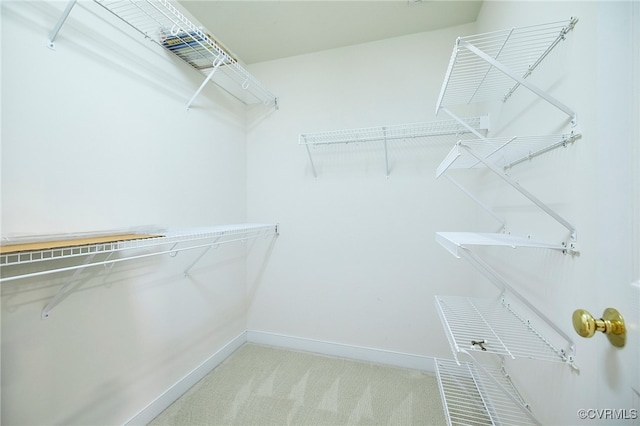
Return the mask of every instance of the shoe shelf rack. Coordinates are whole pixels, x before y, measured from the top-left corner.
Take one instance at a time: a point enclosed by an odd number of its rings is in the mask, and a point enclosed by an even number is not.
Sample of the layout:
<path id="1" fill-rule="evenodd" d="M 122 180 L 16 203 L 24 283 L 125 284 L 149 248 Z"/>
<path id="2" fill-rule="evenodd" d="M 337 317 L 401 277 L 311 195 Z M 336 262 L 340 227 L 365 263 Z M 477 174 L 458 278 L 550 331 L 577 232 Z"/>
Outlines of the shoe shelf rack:
<path id="1" fill-rule="evenodd" d="M 551 243 L 533 240 L 529 238 L 500 233 L 484 233 L 462 232 L 436 232 L 436 241 L 454 256 L 459 259 L 465 251 L 468 251 L 468 246 L 503 246 L 515 249 L 519 247 L 540 248 L 545 249 L 558 250 L 565 254 L 579 254 L 564 243 Z"/>
<path id="2" fill-rule="evenodd" d="M 492 246 L 499 250 L 519 249 L 547 249 L 575 255 L 576 229 L 572 224 L 506 174 L 511 168 L 560 147 L 565 147 L 582 137 L 578 132 L 540 136 L 518 136 L 506 138 L 491 138 L 467 127 L 475 137 L 458 140 L 436 170 L 436 177 L 444 176 L 503 224 L 503 233 L 436 232 L 436 241 L 457 258 L 463 258 L 501 291 L 500 297 L 487 299 L 453 296 L 435 296 L 435 304 L 454 357 L 454 361 L 436 360 L 436 370 L 448 424 L 539 424 L 505 372 L 504 363 L 506 359 L 528 359 L 564 363 L 574 369 L 575 346 L 570 336 L 523 296 L 473 250 L 479 246 Z M 521 85 L 563 113 L 575 128 L 577 121 L 576 112 L 528 79 L 534 71 L 565 38 L 578 21 L 575 17 L 568 20 L 516 28 L 457 38 L 436 105 L 436 113 L 443 111 L 465 127 L 465 122 L 449 109 L 454 106 L 501 101 L 505 103 Z M 569 231 L 571 240 L 559 243 L 540 242 L 506 233 L 506 221 L 479 200 L 474 193 L 453 179 L 450 170 L 486 168 L 519 192 Z M 487 366 L 486 357 L 502 361 L 502 369 L 494 372 Z M 461 356 L 469 357 L 472 362 L 463 362 Z"/>
<path id="3" fill-rule="evenodd" d="M 435 240 L 455 257 L 464 259 L 478 272 L 487 278 L 501 293 L 498 304 L 497 299 L 479 299 L 443 296 L 436 296 L 436 305 L 454 355 L 463 351 L 475 350 L 513 358 L 524 358 L 541 360 L 563 362 L 574 368 L 575 346 L 573 340 L 549 318 L 532 304 L 514 288 L 493 268 L 470 248 L 474 246 L 500 246 L 513 249 L 521 248 L 549 249 L 567 253 L 568 249 L 562 244 L 555 245 L 507 235 L 460 232 L 438 232 Z M 471 342 L 489 342 L 481 345 Z"/>
<path id="4" fill-rule="evenodd" d="M 279 235 L 278 224 L 235 224 L 221 226 L 167 230 L 149 229 L 124 230 L 99 233 L 65 234 L 49 236 L 17 237 L 13 238 L 3 237 L 0 249 L 0 267 L 2 271 L 0 283 L 64 272 L 74 272 L 42 312 L 42 317 L 47 318 L 52 308 L 70 291 L 78 274 L 88 267 L 102 266 L 109 267 L 116 263 L 162 255 L 174 257 L 181 251 L 200 250 L 200 254 L 184 271 L 185 276 L 209 250 L 224 244 Z"/>
<path id="5" fill-rule="evenodd" d="M 516 310 L 504 296 L 498 299 L 445 296 L 436 296 L 436 304 L 442 323 L 447 335 L 455 360 L 459 362 L 458 355 L 462 352 L 480 351 L 513 359 L 522 358 L 554 362 L 569 362 L 566 350 L 557 347 L 532 325 L 531 317 L 526 317 Z"/>
<path id="6" fill-rule="evenodd" d="M 480 364 L 467 362 L 458 363 L 450 360 L 436 359 L 435 366 L 438 382 L 443 402 L 447 424 L 452 425 L 536 425 L 540 424 L 529 410 L 528 406 L 511 382 L 507 373 L 501 368 L 494 368 L 484 367 Z"/>
<path id="7" fill-rule="evenodd" d="M 451 142 L 457 140 L 464 135 L 469 135 L 472 128 L 474 132 L 486 132 L 489 127 L 489 116 L 479 116 L 461 119 L 463 125 L 457 120 L 448 120 L 412 123 L 353 129 L 335 130 L 313 133 L 304 133 L 299 135 L 299 145 L 306 148 L 314 177 L 318 176 L 312 152 L 316 149 L 329 147 L 340 144 L 381 143 L 384 149 L 386 177 L 390 175 L 389 156 L 389 143 L 394 142 L 421 140 L 430 141 Z"/>
<path id="8" fill-rule="evenodd" d="M 200 26 L 188 19 L 169 0 L 94 0 L 94 2 L 152 41 L 173 53 L 206 76 L 205 79 L 187 104 L 187 110 L 209 81 L 211 81 L 245 104 L 260 104 L 278 107 L 278 98 L 274 95 L 241 65 L 234 57 Z M 49 34 L 48 46 L 54 49 L 57 36 L 77 1 L 70 0 L 55 26 Z"/>
<path id="9" fill-rule="evenodd" d="M 436 106 L 436 114 L 441 110 L 453 115 L 447 108 L 453 105 L 466 105 L 482 102 L 499 100 L 506 101 L 520 85 L 525 87 L 569 116 L 575 126 L 576 122 L 576 113 L 571 109 L 545 91 L 539 88 L 527 79 L 559 43 L 564 40 L 578 21 L 577 17 L 567 20 L 523 27 L 518 27 L 464 37 L 459 37 L 456 41 Z"/>

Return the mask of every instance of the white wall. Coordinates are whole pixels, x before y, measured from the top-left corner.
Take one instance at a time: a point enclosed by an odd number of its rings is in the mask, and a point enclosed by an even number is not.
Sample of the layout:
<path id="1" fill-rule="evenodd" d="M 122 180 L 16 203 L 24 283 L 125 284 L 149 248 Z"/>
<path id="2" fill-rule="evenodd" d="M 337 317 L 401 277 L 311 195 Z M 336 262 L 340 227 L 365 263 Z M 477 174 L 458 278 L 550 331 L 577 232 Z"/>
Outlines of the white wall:
<path id="1" fill-rule="evenodd" d="M 246 170 L 245 107 L 212 85 L 207 86 L 188 113 L 184 108 L 204 77 L 116 19 L 93 2 L 78 2 L 57 38 L 55 51 L 46 47 L 47 36 L 68 2 L 2 1 L 2 234 L 98 231 L 149 225 L 168 227 L 206 226 L 246 222 Z M 118 424 L 126 421 L 245 329 L 245 248 L 241 245 L 225 245 L 204 257 L 185 279 L 181 272 L 200 254 L 195 251 L 117 264 L 111 271 L 98 266 L 81 273 L 74 291 L 54 308 L 48 320 L 40 320 L 41 310 L 72 274 L 59 274 L 36 279 L 7 282 L 2 285 L 2 424 Z"/>
<path id="2" fill-rule="evenodd" d="M 386 179 L 383 145 L 341 146 L 326 150 L 313 150 L 318 176 L 314 178 L 305 147 L 297 145 L 299 134 L 335 130 L 449 119 L 435 116 L 435 103 L 454 41 L 460 33 L 473 33 L 473 24 L 431 33 L 424 33 L 252 65 L 251 72 L 269 84 L 282 100 L 280 110 L 265 122 L 259 113 L 248 115 L 248 220 L 279 221 L 282 232 L 266 267 L 260 259 L 250 260 L 249 279 L 251 306 L 248 329 L 425 356 L 448 356 L 449 351 L 434 305 L 434 294 L 464 293 L 471 275 L 435 242 L 435 231 L 474 227 L 476 206 L 444 179 L 435 181 L 435 169 L 453 144 L 403 142 L 390 147 L 391 175 Z"/>

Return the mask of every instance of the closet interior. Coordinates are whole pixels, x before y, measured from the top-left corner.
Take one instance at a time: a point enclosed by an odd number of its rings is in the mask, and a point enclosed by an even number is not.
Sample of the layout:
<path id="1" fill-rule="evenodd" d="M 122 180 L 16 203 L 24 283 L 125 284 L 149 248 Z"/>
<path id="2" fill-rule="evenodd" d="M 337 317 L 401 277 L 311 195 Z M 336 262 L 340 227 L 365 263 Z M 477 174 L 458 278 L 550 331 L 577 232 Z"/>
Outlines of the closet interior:
<path id="1" fill-rule="evenodd" d="M 317 66 L 339 67 L 350 55 L 374 61 L 356 49 L 246 65 L 181 5 L 167 0 L 69 0 L 64 9 L 43 7 L 40 20 L 50 22 L 45 49 L 52 64 L 77 53 L 88 66 L 114 63 L 112 72 L 127 75 L 113 60 L 126 45 L 95 53 L 74 38 L 84 30 L 73 16 L 89 16 L 117 37 L 131 40 L 132 52 L 148 42 L 153 65 L 176 65 L 148 75 L 145 91 L 176 77 L 176 85 L 156 90 L 160 97 L 182 96 L 171 101 L 157 131 L 134 133 L 146 149 L 139 185 L 131 169 L 118 182 L 130 200 L 144 199 L 154 206 L 144 211 L 178 224 L 182 212 L 192 225 L 208 215 L 216 222 L 210 226 L 142 226 L 101 231 L 27 235 L 3 234 L 0 250 L 1 283 L 6 292 L 2 327 L 13 325 L 10 316 L 17 312 L 26 326 L 55 329 L 79 321 L 83 295 L 110 287 L 109 274 L 123 265 L 123 283 L 140 281 L 140 289 L 119 290 L 131 300 L 104 302 L 126 304 L 123 322 L 135 319 L 145 349 L 122 351 L 121 366 L 131 357 L 130 378 L 139 371 L 140 389 L 109 369 L 104 373 L 73 358 L 62 361 L 95 371 L 96 378 L 131 397 L 112 421 L 133 424 L 151 419 L 189 384 L 213 368 L 245 341 L 277 342 L 299 349 L 378 360 L 391 359 L 436 374 L 447 424 L 543 424 L 550 418 L 541 405 L 540 385 L 512 379 L 526 363 L 548 363 L 555 374 L 579 377 L 581 361 L 573 337 L 550 306 L 541 305 L 540 287 L 522 288 L 516 261 L 485 253 L 492 250 L 515 250 L 533 265 L 550 264 L 549 276 L 573 273 L 583 248 L 577 242 L 585 220 L 577 220 L 560 196 L 550 200 L 535 182 L 536 165 L 561 151 L 565 160 L 584 142 L 581 105 L 562 99 L 567 72 L 553 60 L 582 26 L 577 17 L 512 27 L 472 35 L 476 22 L 444 29 L 427 40 L 439 47 L 443 33 L 454 45 L 448 64 L 438 52 L 426 66 L 445 72 L 438 94 L 428 85 L 407 89 L 399 78 L 383 85 L 398 85 L 397 105 L 403 105 L 403 94 L 428 90 L 415 98 L 436 109 L 424 114 L 407 105 L 407 121 L 381 118 L 394 112 L 391 105 L 383 113 L 356 111 L 333 128 L 326 124 L 346 115 L 337 99 L 335 110 L 322 115 L 325 104 L 286 98 L 306 84 L 322 87 L 329 78 Z M 360 176 L 350 171 L 333 176 L 331 161 L 348 157 L 350 149 L 367 151 L 373 167 Z M 416 145 L 434 159 L 426 168 L 403 168 L 392 156 L 398 152 L 413 156 Z M 428 235 L 411 235 L 424 229 L 413 222 L 426 212 L 439 211 L 428 217 L 461 230 L 441 229 Z M 2 383 L 9 402 L 20 399 L 34 386 L 13 376 Z M 361 87 L 374 87 L 379 81 L 361 75 L 333 90 L 357 98 Z M 420 256 L 414 248 L 432 244 L 446 253 L 421 267 L 413 265 Z M 95 419 L 69 402 L 53 422 Z M 22 345 L 33 349 L 28 358 L 39 361 L 59 356 L 57 343 L 40 353 L 31 343 Z M 168 368 L 167 377 L 153 378 L 137 361 L 158 353 L 147 369 Z M 142 293 L 168 304 L 166 319 L 150 301 L 135 309 Z M 102 211 L 135 210 L 111 195 Z M 154 162 L 158 162 L 159 188 L 145 194 Z M 431 353 L 418 353 L 432 342 L 396 344 L 400 341 L 422 339 L 439 335 Z M 535 230 L 511 221 L 513 215 L 536 216 Z M 23 307 L 37 304 L 43 326 L 31 322 Z M 72 380 L 70 398 L 84 389 L 86 377 Z M 552 134 L 509 134 L 513 130 L 539 128 Z M 6 420 L 36 419 L 8 409 Z M 419 192 L 428 178 L 439 195 Z M 141 113 L 125 99 L 115 110 L 131 108 L 131 117 Z M 22 365 L 17 352 L 6 352 L 6 362 Z M 183 189 L 170 182 L 181 179 L 182 167 L 189 178 Z M 394 199 L 398 210 L 415 208 L 414 215 L 394 215 Z M 19 332 L 8 332 L 6 345 L 20 341 Z M 92 155 L 90 147 L 74 145 L 70 150 Z M 378 40 L 364 49 L 392 49 Z M 191 188 L 207 203 L 194 206 Z M 304 336 L 304 328 L 315 322 L 323 325 Z M 96 402 L 105 395 L 97 388 L 89 393 Z M 482 15 L 491 28 L 503 21 Z M 189 153 L 171 163 L 182 145 Z M 91 180 L 99 193 L 107 186 L 100 180 Z M 530 271 L 522 271 L 524 282 L 536 281 Z M 6 19 L 25 20 L 9 8 Z M 390 202 L 383 210 L 371 213 L 381 200 Z M 420 202 L 403 204 L 411 191 Z M 100 409 L 107 412 L 115 402 L 108 398 Z M 311 68 L 315 74 L 304 84 L 302 75 Z M 531 122 L 541 115 L 548 119 L 544 126 Z M 195 319 L 184 319 L 191 302 Z M 118 150 L 103 146 L 95 156 Z M 194 142 L 192 132 L 209 133 Z M 321 88 L 307 89 L 319 100 Z M 182 300 L 177 287 L 183 286 L 188 295 Z M 432 315 L 437 322 L 416 324 Z M 83 290 L 82 282 L 101 282 Z M 277 96 L 262 81 L 275 84 Z M 392 280 L 379 272 L 388 266 Z M 523 91 L 534 98 L 515 99 Z M 309 264 L 308 282 L 300 282 Z M 55 386 L 55 378 L 46 378 L 46 386 Z M 554 228 L 544 229 L 544 220 L 550 220 Z M 527 201 L 509 204 L 513 196 Z M 236 247 L 218 259 L 225 247 Z M 58 399 L 40 411 L 52 410 Z M 291 69 L 291 78 L 278 73 Z M 193 358 L 180 359 L 193 349 Z M 390 281 L 385 286 L 370 278 Z M 163 134 L 172 142 L 164 147 Z M 124 337 L 133 346 L 133 334 Z M 434 119 L 411 120 L 423 115 Z M 184 332 L 191 342 L 179 339 Z"/>

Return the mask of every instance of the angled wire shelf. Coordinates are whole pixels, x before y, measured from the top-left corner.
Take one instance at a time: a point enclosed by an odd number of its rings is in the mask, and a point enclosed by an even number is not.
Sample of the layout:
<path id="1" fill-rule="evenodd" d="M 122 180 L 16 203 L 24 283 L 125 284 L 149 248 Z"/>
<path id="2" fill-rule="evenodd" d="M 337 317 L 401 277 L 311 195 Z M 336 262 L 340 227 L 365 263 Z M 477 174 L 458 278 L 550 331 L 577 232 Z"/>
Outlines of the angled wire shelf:
<path id="1" fill-rule="evenodd" d="M 93 0 L 98 4 L 147 38 L 173 53 L 207 77 L 190 100 L 187 106 L 189 108 L 197 96 L 208 82 L 212 81 L 236 98 L 246 104 L 260 103 L 270 106 L 278 106 L 278 99 L 240 64 L 227 50 L 214 40 L 212 36 L 185 16 L 169 0 Z M 49 45 L 53 48 L 55 38 L 77 0 L 70 0 L 69 5 L 50 34 Z"/>
<path id="2" fill-rule="evenodd" d="M 497 167 L 504 170 L 510 169 L 516 165 L 560 147 L 564 147 L 580 138 L 581 134 L 565 134 L 534 136 L 516 136 L 508 138 L 500 138 L 472 139 L 458 141 L 436 170 L 436 178 L 450 169 L 463 169 L 482 168 L 486 167 L 485 163 L 477 159 L 478 156 Z M 472 150 L 475 155 L 470 154 Z"/>
<path id="3" fill-rule="evenodd" d="M 569 362 L 569 358 L 565 350 L 555 346 L 532 325 L 531 318 L 526 318 L 515 310 L 513 306 L 504 298 L 496 299 L 489 299 L 446 296 L 436 296 L 435 302 L 455 359 L 458 361 L 458 354 L 478 351 L 508 357 L 512 359 L 522 358 L 565 363 Z"/>
<path id="4" fill-rule="evenodd" d="M 473 363 L 464 362 L 459 364 L 450 360 L 436 359 L 435 364 L 436 373 L 448 425 L 540 425 L 503 369 L 486 367 Z"/>
<path id="5" fill-rule="evenodd" d="M 489 123 L 488 115 L 462 119 L 463 125 L 457 120 L 448 120 L 412 123 L 363 128 L 336 130 L 313 133 L 304 133 L 299 136 L 299 145 L 306 147 L 314 176 L 317 177 L 317 171 L 313 159 L 311 148 L 326 147 L 339 144 L 353 144 L 382 142 L 384 146 L 386 171 L 388 177 L 390 172 L 389 165 L 388 143 L 415 140 L 450 142 L 455 139 L 459 139 L 462 135 L 470 134 L 469 128 L 479 131 L 488 131 Z"/>
<path id="6" fill-rule="evenodd" d="M 577 23 L 577 17 L 566 20 L 523 27 L 519 27 L 464 37 L 459 37 L 456 41 L 436 106 L 436 112 L 451 105 L 463 105 L 487 101 L 501 100 L 506 101 L 519 86 L 523 85 L 569 115 L 575 120 L 575 112 L 526 80 L 555 47 L 561 42 Z"/>
<path id="7" fill-rule="evenodd" d="M 509 234 L 497 233 L 483 233 L 461 232 L 436 232 L 436 241 L 457 258 L 461 256 L 460 252 L 465 250 L 470 246 L 500 246 L 509 247 L 514 249 L 519 247 L 538 248 L 557 250 L 565 253 L 570 249 L 564 244 L 555 244 L 537 241 L 529 238 Z"/>
<path id="8" fill-rule="evenodd" d="M 570 232 L 570 239 L 574 241 L 577 239 L 577 231 L 571 223 L 505 173 L 507 169 L 557 148 L 564 147 L 580 138 L 580 133 L 571 133 L 569 134 L 538 136 L 526 136 L 506 138 L 486 138 L 478 134 L 479 139 L 462 140 L 458 141 L 436 169 L 436 178 L 444 175 L 478 204 L 497 219 L 505 226 L 506 222 L 484 204 L 462 185 L 451 177 L 445 174 L 450 169 L 461 169 L 486 168 L 527 198 L 564 227 Z"/>

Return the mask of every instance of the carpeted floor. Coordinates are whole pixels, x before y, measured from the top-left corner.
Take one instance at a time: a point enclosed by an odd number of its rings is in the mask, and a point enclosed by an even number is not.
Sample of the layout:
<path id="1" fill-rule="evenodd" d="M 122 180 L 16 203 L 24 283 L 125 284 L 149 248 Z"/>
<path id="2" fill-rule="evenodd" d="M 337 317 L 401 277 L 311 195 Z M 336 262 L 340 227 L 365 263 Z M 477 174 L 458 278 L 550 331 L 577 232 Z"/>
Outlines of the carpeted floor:
<path id="1" fill-rule="evenodd" d="M 201 425 L 441 425 L 446 424 L 437 382 L 435 375 L 425 372 L 253 344 L 245 344 L 213 371 L 150 423 L 150 425 L 194 426 Z"/>

